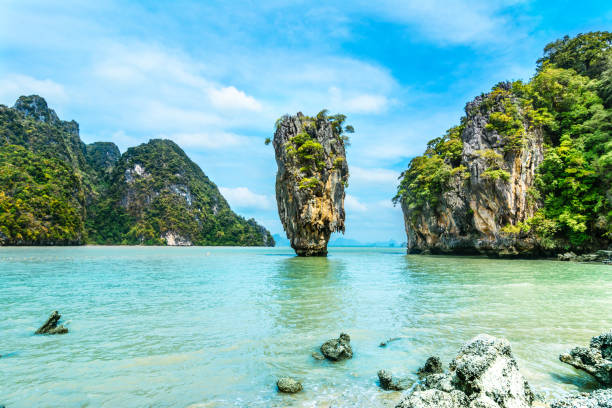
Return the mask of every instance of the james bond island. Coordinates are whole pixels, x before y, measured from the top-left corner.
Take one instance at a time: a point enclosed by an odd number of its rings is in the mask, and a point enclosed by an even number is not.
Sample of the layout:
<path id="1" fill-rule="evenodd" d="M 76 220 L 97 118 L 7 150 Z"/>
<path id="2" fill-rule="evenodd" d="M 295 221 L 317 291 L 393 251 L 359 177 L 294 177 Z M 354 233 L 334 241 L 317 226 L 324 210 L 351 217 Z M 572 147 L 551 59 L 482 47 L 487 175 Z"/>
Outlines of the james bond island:
<path id="1" fill-rule="evenodd" d="M 284 116 L 277 121 L 273 143 L 278 170 L 276 178 L 276 197 L 280 219 L 293 248 L 298 256 L 326 256 L 328 240 L 333 232 L 345 232 L 345 213 L 344 209 L 345 189 L 348 184 L 349 173 L 345 151 L 346 133 L 351 133 L 355 130 L 350 125 L 344 126 L 345 116 L 340 114 L 329 116 L 325 110 L 313 117 L 309 117 L 299 113 L 293 116 Z"/>

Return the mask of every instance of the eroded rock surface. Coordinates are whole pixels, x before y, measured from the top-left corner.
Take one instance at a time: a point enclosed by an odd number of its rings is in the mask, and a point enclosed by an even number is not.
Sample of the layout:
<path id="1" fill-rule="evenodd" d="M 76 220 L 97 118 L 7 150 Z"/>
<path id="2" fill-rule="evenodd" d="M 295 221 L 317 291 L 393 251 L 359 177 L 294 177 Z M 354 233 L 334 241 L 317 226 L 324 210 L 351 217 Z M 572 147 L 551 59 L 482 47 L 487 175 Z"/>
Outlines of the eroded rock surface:
<path id="1" fill-rule="evenodd" d="M 345 333 L 341 333 L 338 339 L 332 339 L 327 341 L 322 345 L 320 349 L 322 354 L 328 359 L 335 361 L 343 360 L 352 358 L 353 354 L 352 349 L 350 345 L 350 336 Z"/>
<path id="2" fill-rule="evenodd" d="M 528 236 L 523 236 L 518 225 L 533 216 L 539 205 L 531 195 L 538 165 L 543 161 L 543 135 L 541 129 L 530 124 L 517 98 L 512 95 L 510 85 L 502 83 L 491 93 L 477 97 L 465 106 L 466 115 L 461 125 L 453 130 L 456 134 L 448 143 L 455 143 L 457 154 L 451 161 L 453 166 L 446 188 L 437 195 L 435 202 L 428 202 L 420 206 L 408 201 L 404 197 L 401 201 L 407 236 L 407 248 L 409 253 L 456 253 L 463 254 L 480 253 L 490 255 L 513 256 L 539 253 L 537 242 Z M 516 119 L 512 135 L 507 135 L 495 126 L 500 115 L 510 116 Z M 409 199 L 419 192 L 408 192 Z M 515 229 L 512 234 L 508 228 Z"/>
<path id="3" fill-rule="evenodd" d="M 50 335 L 59 334 L 63 334 L 68 333 L 68 329 L 62 325 L 58 325 L 59 319 L 60 321 L 61 316 L 58 311 L 54 311 L 47 320 L 34 334 L 46 334 Z"/>
<path id="4" fill-rule="evenodd" d="M 589 394 L 583 394 L 575 396 L 569 396 L 554 402 L 549 406 L 552 408 L 612 408 L 612 389 L 597 390 Z"/>
<path id="5" fill-rule="evenodd" d="M 608 386 L 612 386 L 612 329 L 608 332 L 592 338 L 588 347 L 576 347 L 569 352 L 563 354 L 559 357 L 561 361 L 590 374 L 602 384 Z"/>
<path id="6" fill-rule="evenodd" d="M 526 380 L 520 373 L 516 362 L 513 356 L 509 342 L 504 339 L 499 339 L 482 333 L 464 345 L 457 356 L 451 363 L 449 372 L 442 374 L 434 374 L 427 376 L 424 382 L 395 408 L 432 408 L 436 407 L 457 408 L 524 408 L 532 406 L 534 396 Z"/>
<path id="7" fill-rule="evenodd" d="M 299 113 L 294 116 L 284 116 L 278 122 L 273 142 L 278 170 L 276 181 L 276 193 L 279 215 L 292 247 L 299 256 L 325 256 L 330 235 L 334 232 L 344 232 L 345 213 L 344 208 L 345 189 L 349 175 L 346 159 L 342 125 L 343 119 L 342 115 L 328 116 L 319 113 L 314 119 Z"/>
<path id="8" fill-rule="evenodd" d="M 428 376 L 432 374 L 439 374 L 443 373 L 443 368 L 442 363 L 439 357 L 433 356 L 427 359 L 423 367 L 419 369 L 417 373 L 420 377 L 424 377 Z"/>
<path id="9" fill-rule="evenodd" d="M 277 387 L 279 392 L 286 393 L 296 393 L 302 391 L 303 387 L 301 383 L 295 379 L 288 377 L 281 377 L 277 382 Z"/>

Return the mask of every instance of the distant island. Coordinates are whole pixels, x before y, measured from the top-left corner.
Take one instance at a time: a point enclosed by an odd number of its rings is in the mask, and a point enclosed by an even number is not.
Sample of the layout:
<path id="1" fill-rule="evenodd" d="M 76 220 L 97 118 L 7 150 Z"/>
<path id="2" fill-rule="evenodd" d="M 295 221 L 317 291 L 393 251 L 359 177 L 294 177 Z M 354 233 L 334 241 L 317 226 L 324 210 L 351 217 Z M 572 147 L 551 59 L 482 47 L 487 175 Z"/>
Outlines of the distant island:
<path id="1" fill-rule="evenodd" d="M 180 147 L 170 140 L 155 139 L 121 153 L 115 144 L 104 142 L 85 144 L 80 138 L 78 124 L 74 121 L 61 121 L 40 95 L 21 96 L 12 108 L 0 104 L 0 245 L 71 245 L 94 244 L 274 246 L 274 241 L 269 231 L 252 219 L 247 220 L 233 212 L 217 187 L 194 162 L 190 160 Z"/>
<path id="2" fill-rule="evenodd" d="M 430 141 L 424 154 L 414 158 L 402 175 L 395 202 L 401 204 L 404 215 L 409 253 L 483 254 L 499 256 L 548 256 L 567 251 L 585 253 L 608 248 L 612 238 L 612 32 L 592 32 L 554 41 L 545 47 L 543 56 L 537 63 L 536 75 L 528 82 L 502 82 L 467 104 L 460 124 L 448 130 L 446 134 Z"/>

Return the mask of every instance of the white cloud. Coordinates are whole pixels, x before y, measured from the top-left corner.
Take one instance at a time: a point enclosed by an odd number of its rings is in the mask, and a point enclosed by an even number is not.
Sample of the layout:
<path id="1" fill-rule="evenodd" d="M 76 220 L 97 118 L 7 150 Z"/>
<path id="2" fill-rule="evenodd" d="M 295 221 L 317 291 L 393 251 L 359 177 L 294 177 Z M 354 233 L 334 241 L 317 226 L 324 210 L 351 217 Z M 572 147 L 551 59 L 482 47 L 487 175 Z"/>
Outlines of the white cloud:
<path id="1" fill-rule="evenodd" d="M 198 148 L 213 149 L 217 149 L 243 145 L 248 143 L 249 139 L 246 137 L 227 132 L 215 132 L 213 133 L 180 133 L 169 135 L 161 135 L 159 137 L 171 139 L 181 146 Z"/>
<path id="2" fill-rule="evenodd" d="M 381 183 L 397 183 L 399 173 L 395 171 L 389 169 L 379 168 L 364 168 L 356 166 L 350 166 L 350 178 L 351 182 L 358 182 Z"/>
<path id="3" fill-rule="evenodd" d="M 0 79 L 0 103 L 8 104 L 12 104 L 19 96 L 24 95 L 37 94 L 55 103 L 58 103 L 67 99 L 66 91 L 63 85 L 49 79 L 38 79 L 30 76 L 18 74 L 10 74 Z"/>
<path id="4" fill-rule="evenodd" d="M 345 201 L 345 206 L 348 211 L 363 212 L 367 211 L 367 206 L 359 201 L 357 198 L 349 194 L 346 194 Z"/>
<path id="5" fill-rule="evenodd" d="M 232 207 L 239 208 L 270 209 L 272 208 L 271 199 L 265 195 L 254 193 L 246 187 L 226 188 L 228 187 L 218 187 L 221 193 L 228 201 Z"/>
<path id="6" fill-rule="evenodd" d="M 503 0 L 499 1 L 479 0 L 431 0 L 427 1 L 415 0 L 381 0 L 376 2 L 366 1 L 361 2 L 361 11 L 376 14 L 387 20 L 412 26 L 431 39 L 444 43 L 459 44 L 467 43 L 471 44 L 482 43 L 503 42 L 511 39 L 516 42 L 519 30 L 515 23 L 504 15 L 505 11 L 511 7 L 523 2 L 522 0 Z"/>
<path id="7" fill-rule="evenodd" d="M 208 91 L 208 95 L 213 105 L 220 108 L 235 110 L 241 110 L 243 109 L 253 111 L 259 111 L 262 109 L 262 105 L 254 98 L 245 94 L 244 92 L 239 90 L 232 86 L 224 87 L 220 89 L 211 89 Z"/>

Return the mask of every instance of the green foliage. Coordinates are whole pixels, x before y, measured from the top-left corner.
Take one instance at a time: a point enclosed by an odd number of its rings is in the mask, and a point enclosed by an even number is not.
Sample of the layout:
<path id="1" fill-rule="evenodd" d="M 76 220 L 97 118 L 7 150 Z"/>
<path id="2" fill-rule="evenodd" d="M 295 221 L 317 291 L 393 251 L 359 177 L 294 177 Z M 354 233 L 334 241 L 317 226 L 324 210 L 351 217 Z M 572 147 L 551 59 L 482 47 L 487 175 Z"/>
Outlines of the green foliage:
<path id="1" fill-rule="evenodd" d="M 538 70 L 540 70 L 548 63 L 552 64 L 560 68 L 568 69 L 572 69 L 580 75 L 586 75 L 592 77 L 599 76 L 604 69 L 605 60 L 610 53 L 612 42 L 612 33 L 603 31 L 585 33 L 572 37 L 567 36 L 546 45 L 544 49 L 544 56 L 537 61 L 538 65 Z"/>
<path id="2" fill-rule="evenodd" d="M 171 141 L 157 139 L 128 150 L 121 158 L 112 174 L 108 196 L 95 210 L 91 238 L 98 243 L 122 242 L 128 244 L 158 245 L 164 243 L 163 237 L 168 233 L 176 234 L 196 245 L 234 245 L 251 246 L 272 244 L 273 240 L 268 232 L 252 220 L 246 220 L 233 212 L 216 187 L 195 163 L 191 161 L 179 147 Z"/>
<path id="3" fill-rule="evenodd" d="M 541 207 L 533 217 L 520 224 L 504 226 L 503 231 L 508 234 L 535 234 L 542 247 L 547 249 L 570 248 L 580 250 L 606 247 L 612 237 L 612 33 L 596 32 L 561 39 L 547 45 L 542 59 L 538 60 L 538 72 L 530 82 L 501 83 L 483 98 L 479 108 L 481 113 L 488 116 L 487 130 L 498 132 L 503 138 L 501 146 L 504 154 L 524 148 L 527 135 L 525 131 L 542 132 L 546 143 L 544 160 L 538 169 L 535 184 L 527 193 L 528 202 Z M 424 155 L 414 158 L 402 176 L 394 202 L 402 201 L 408 208 L 418 212 L 428 205 L 434 208 L 454 175 L 463 173 L 459 161 L 463 145 L 447 133 L 444 137 L 431 140 Z M 481 175 L 486 178 L 508 180 L 509 174 L 502 169 L 502 155 L 492 150 L 478 152 L 487 162 L 488 169 Z"/>
<path id="4" fill-rule="evenodd" d="M 94 243 L 105 244 L 165 244 L 163 237 L 166 233 L 174 233 L 202 245 L 273 245 L 274 241 L 269 232 L 252 220 L 247 220 L 235 214 L 214 185 L 194 162 L 189 160 L 182 150 L 172 142 L 158 140 L 130 149 L 122 157 L 115 144 L 102 142 L 85 145 L 78 136 L 78 124 L 59 120 L 43 99 L 35 95 L 21 98 L 12 109 L 0 104 L 0 243 L 49 245 Z M 141 177 L 133 173 L 131 183 L 125 179 L 126 170 L 133 171 L 136 164 L 144 166 L 146 173 Z"/>
<path id="5" fill-rule="evenodd" d="M 56 159 L 49 159 L 30 152 L 21 146 L 6 145 L 0 147 L 0 242 L 7 244 L 49 244 L 62 245 L 83 243 L 85 238 L 84 219 L 84 198 L 80 180 L 68 166 Z"/>

